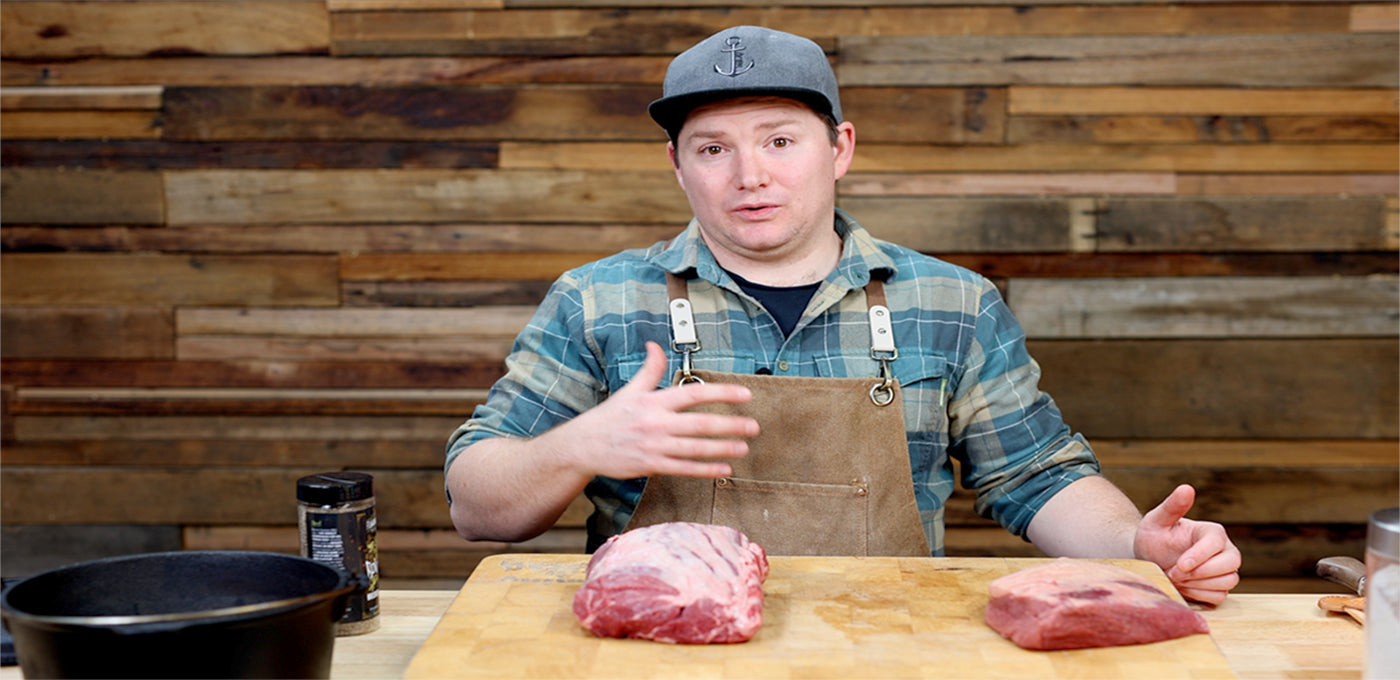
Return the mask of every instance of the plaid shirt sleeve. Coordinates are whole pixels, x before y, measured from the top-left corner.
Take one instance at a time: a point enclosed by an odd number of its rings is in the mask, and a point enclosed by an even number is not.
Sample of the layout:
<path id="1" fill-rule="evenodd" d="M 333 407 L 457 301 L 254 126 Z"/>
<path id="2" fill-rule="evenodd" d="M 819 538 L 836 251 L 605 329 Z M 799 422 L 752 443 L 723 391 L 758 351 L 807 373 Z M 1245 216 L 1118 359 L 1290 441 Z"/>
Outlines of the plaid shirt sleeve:
<path id="1" fill-rule="evenodd" d="M 1039 390 L 1040 368 L 1027 352 L 1024 332 L 992 284 L 985 282 L 971 337 L 961 361 L 961 377 L 948 405 L 950 454 L 963 462 L 962 485 L 976 491 L 975 511 L 994 520 L 1023 539 L 1032 518 L 1050 497 L 1078 478 L 1099 473 L 1099 465 L 1085 438 L 1069 430 L 1051 396 Z"/>

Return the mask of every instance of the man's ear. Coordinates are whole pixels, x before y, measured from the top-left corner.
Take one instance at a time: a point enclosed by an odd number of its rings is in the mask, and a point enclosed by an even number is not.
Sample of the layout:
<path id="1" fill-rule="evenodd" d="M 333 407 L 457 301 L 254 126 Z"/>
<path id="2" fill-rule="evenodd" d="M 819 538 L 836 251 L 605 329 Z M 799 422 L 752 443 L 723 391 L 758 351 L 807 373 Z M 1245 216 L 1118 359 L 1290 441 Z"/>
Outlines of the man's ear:
<path id="1" fill-rule="evenodd" d="M 678 182 L 683 191 L 685 187 L 683 179 L 679 168 L 679 164 L 674 143 L 668 141 L 667 148 L 668 159 L 670 160 Z"/>
<path id="2" fill-rule="evenodd" d="M 849 120 L 838 125 L 836 143 L 834 147 L 834 168 L 835 178 L 839 180 L 846 174 L 852 164 L 855 144 L 855 133 L 854 126 Z"/>

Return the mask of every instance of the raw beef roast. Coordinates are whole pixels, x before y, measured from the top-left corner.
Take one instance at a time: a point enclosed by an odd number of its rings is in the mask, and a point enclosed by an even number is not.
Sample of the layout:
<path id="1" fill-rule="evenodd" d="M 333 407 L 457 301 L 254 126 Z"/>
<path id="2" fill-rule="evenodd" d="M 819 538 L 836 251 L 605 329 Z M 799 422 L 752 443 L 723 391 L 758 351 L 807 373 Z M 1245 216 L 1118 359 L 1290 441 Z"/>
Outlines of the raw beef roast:
<path id="1" fill-rule="evenodd" d="M 572 609 L 581 624 L 593 634 L 604 637 L 641 638 L 670 643 L 694 644 L 747 642 L 762 624 L 763 594 L 762 585 L 768 574 L 767 552 L 736 529 L 715 525 L 675 522 L 636 529 L 608 539 L 594 554 L 587 567 L 585 583 L 575 594 Z"/>
<path id="2" fill-rule="evenodd" d="M 1204 617 L 1163 592 L 1147 579 L 1117 566 L 1084 560 L 1061 558 L 1054 561 L 998 578 L 989 584 L 990 599 L 985 614 L 987 623 L 999 633 L 1023 648 L 1037 650 L 1073 649 L 1150 643 L 1209 631 Z"/>

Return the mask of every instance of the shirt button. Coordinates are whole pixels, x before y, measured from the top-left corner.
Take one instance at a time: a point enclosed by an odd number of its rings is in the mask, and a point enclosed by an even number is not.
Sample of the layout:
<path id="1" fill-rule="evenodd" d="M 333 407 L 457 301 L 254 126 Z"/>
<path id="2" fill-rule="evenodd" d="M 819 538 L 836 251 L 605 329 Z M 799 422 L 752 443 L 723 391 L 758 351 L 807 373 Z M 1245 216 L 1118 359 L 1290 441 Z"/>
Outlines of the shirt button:
<path id="1" fill-rule="evenodd" d="M 789 370 L 789 366 L 788 362 L 784 360 L 780 360 L 777 365 L 779 370 L 785 372 Z"/>

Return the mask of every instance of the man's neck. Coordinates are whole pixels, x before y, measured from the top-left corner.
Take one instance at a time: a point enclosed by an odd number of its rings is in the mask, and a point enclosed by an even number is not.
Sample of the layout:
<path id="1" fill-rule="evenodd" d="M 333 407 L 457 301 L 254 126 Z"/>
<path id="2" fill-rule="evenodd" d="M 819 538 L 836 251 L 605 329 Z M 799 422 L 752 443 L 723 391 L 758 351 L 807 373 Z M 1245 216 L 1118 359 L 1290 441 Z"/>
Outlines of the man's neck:
<path id="1" fill-rule="evenodd" d="M 721 267 L 753 283 L 774 287 L 792 287 L 820 282 L 839 265 L 843 247 L 841 236 L 835 231 L 823 232 L 820 243 L 815 243 L 795 253 L 778 254 L 771 258 L 759 257 L 748 257 L 711 248 L 713 254 Z"/>

